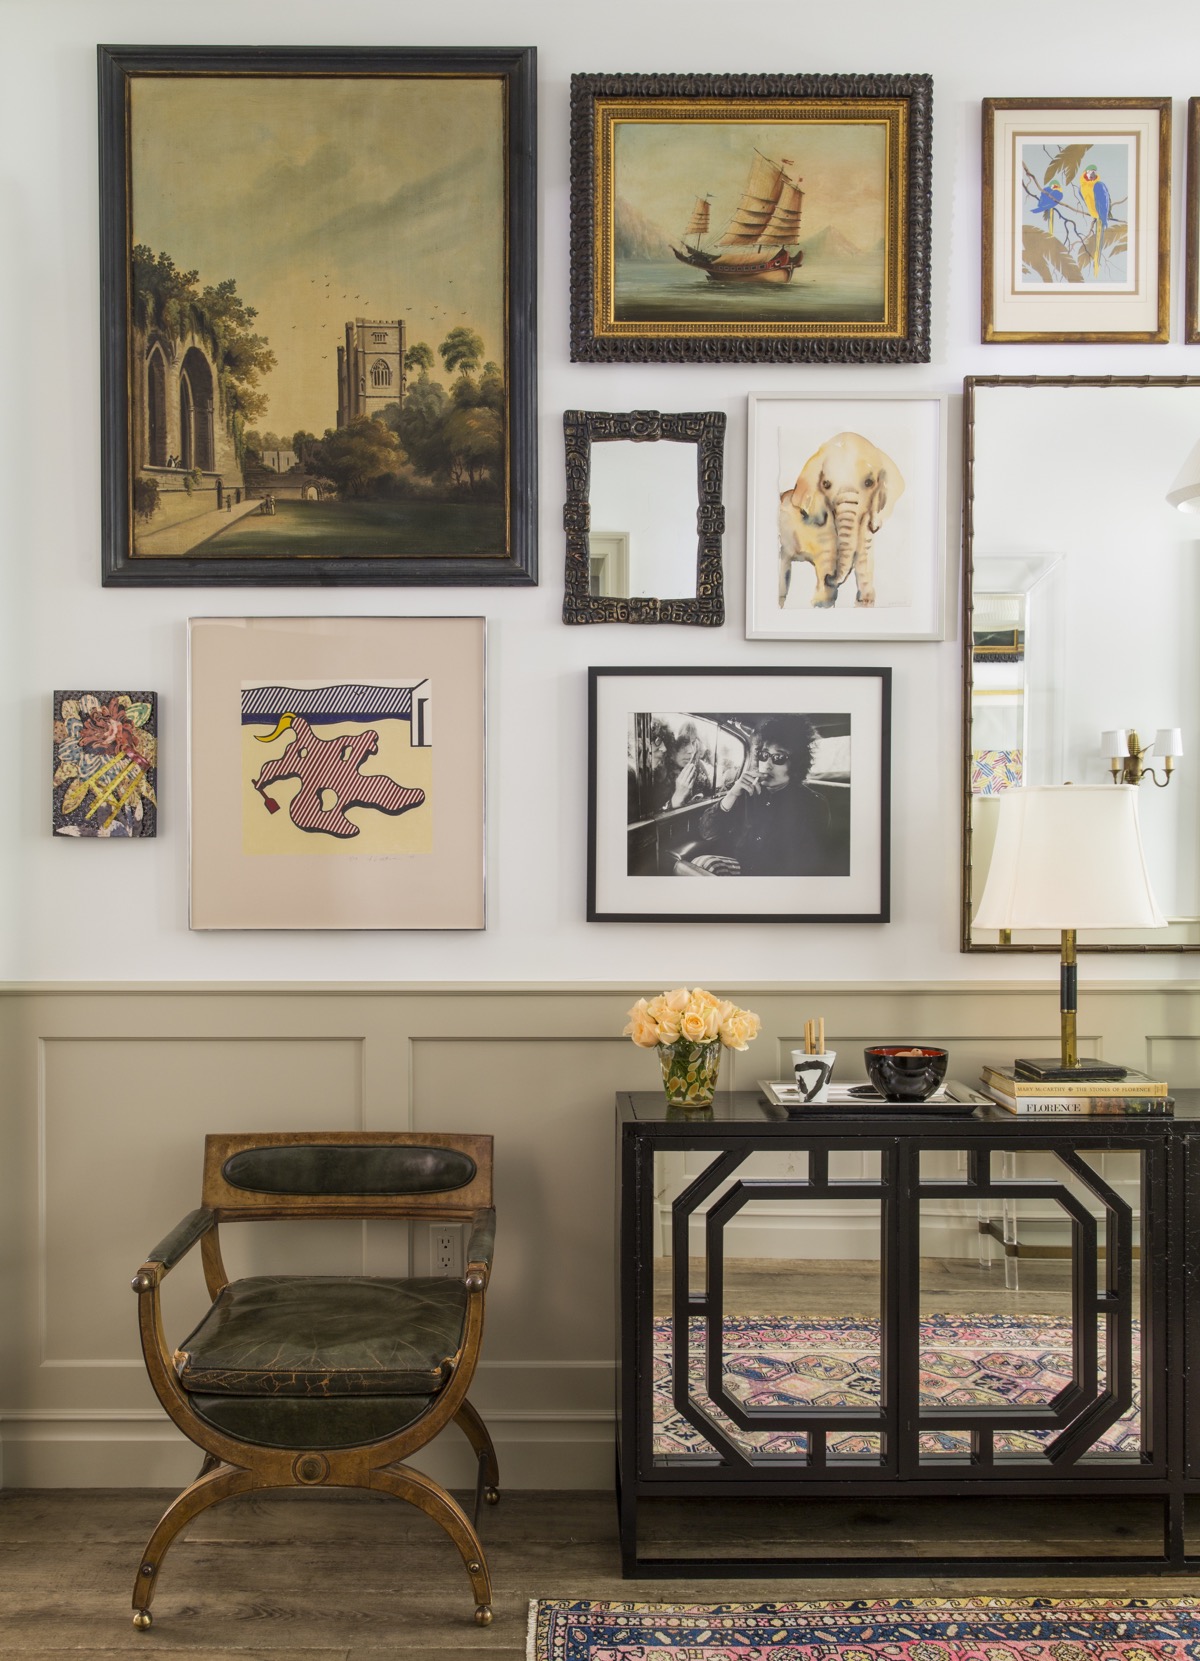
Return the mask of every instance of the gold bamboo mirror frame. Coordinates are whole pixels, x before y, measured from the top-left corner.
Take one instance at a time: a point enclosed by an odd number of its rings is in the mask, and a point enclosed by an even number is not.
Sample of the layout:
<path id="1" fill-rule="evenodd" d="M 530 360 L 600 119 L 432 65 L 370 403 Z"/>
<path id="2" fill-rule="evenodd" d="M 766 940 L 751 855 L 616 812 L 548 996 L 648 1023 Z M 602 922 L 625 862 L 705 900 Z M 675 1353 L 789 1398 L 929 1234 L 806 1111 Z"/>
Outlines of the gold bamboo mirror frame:
<path id="1" fill-rule="evenodd" d="M 1200 435 L 1200 377 L 968 377 L 964 382 L 964 459 L 962 951 L 1059 951 L 1059 936 L 1049 931 L 982 931 L 972 921 L 988 872 L 999 793 L 1018 784 L 1104 783 L 1112 778 L 1110 760 L 1100 752 L 1101 732 L 1134 728 L 1145 742 L 1159 728 L 1181 728 L 1184 752 L 1163 788 L 1147 776 L 1139 788 L 1140 819 L 1149 875 L 1169 927 L 1150 931 L 1080 931 L 1079 950 L 1140 953 L 1200 951 L 1200 518 L 1168 504 L 1167 492 Z"/>

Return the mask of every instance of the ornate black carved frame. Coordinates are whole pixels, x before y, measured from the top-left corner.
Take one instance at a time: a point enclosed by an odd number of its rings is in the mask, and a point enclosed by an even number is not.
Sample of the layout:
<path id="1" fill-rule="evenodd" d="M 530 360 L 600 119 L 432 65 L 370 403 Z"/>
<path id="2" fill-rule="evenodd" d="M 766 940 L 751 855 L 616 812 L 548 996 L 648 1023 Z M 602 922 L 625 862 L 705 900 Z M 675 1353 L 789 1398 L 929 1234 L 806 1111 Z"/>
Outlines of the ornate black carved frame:
<path id="1" fill-rule="evenodd" d="M 725 514 L 722 499 L 723 450 L 726 415 L 717 411 L 668 414 L 647 410 L 622 413 L 569 410 L 563 413 L 566 462 L 566 499 L 564 510 L 566 549 L 563 619 L 565 623 L 673 623 L 718 626 L 724 622 L 722 547 Z M 692 443 L 697 447 L 697 576 L 695 597 L 673 599 L 597 597 L 589 595 L 590 465 L 592 443 L 608 441 Z"/>
<path id="2" fill-rule="evenodd" d="M 917 363 L 929 361 L 932 79 L 928 74 L 862 75 L 776 74 L 732 75 L 692 74 L 577 74 L 572 76 L 571 152 L 571 361 L 656 363 L 735 362 Z M 720 334 L 713 325 L 673 325 L 659 334 L 600 334 L 596 328 L 595 248 L 602 227 L 597 221 L 596 102 L 623 99 L 716 99 L 724 101 L 834 99 L 847 108 L 884 99 L 902 100 L 906 107 L 905 131 L 896 162 L 904 184 L 900 247 L 889 255 L 888 281 L 897 283 L 902 302 L 896 332 L 870 334 L 859 324 L 853 332 L 799 335 L 784 325 L 764 325 L 761 333 Z"/>

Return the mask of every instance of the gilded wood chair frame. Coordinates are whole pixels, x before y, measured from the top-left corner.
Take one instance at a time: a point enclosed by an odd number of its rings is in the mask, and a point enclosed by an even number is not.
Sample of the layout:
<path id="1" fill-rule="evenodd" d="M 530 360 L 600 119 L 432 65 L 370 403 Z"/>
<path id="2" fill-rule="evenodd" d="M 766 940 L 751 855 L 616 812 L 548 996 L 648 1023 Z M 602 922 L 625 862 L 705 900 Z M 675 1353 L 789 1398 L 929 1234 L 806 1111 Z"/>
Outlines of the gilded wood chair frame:
<path id="1" fill-rule="evenodd" d="M 489 1432 L 467 1397 L 480 1352 L 494 1225 L 491 1136 L 446 1133 L 326 1132 L 207 1136 L 202 1201 L 155 1249 L 133 1279 L 143 1354 L 152 1386 L 171 1420 L 206 1453 L 199 1475 L 165 1510 L 142 1555 L 133 1592 L 134 1626 L 146 1631 L 152 1623 L 150 1608 L 162 1562 L 173 1540 L 198 1514 L 227 1498 L 257 1490 L 299 1487 L 356 1487 L 390 1494 L 416 1505 L 442 1527 L 458 1549 L 475 1595 L 477 1623 L 491 1622 L 491 1579 L 477 1528 L 480 1500 L 497 1501 L 498 1464 Z M 350 1446 L 300 1450 L 260 1445 L 223 1432 L 200 1416 L 177 1375 L 163 1326 L 160 1287 L 167 1274 L 198 1243 L 208 1293 L 214 1302 L 230 1283 L 222 1259 L 219 1230 L 221 1222 L 337 1218 L 449 1220 L 471 1226 L 465 1271 L 466 1307 L 461 1344 L 449 1363 L 449 1378 L 418 1417 L 390 1436 Z M 330 1147 L 444 1149 L 467 1155 L 476 1170 L 471 1180 L 451 1193 L 349 1194 L 264 1193 L 248 1191 L 227 1180 L 228 1160 L 244 1150 Z M 478 1474 L 473 1520 L 439 1483 L 401 1463 L 453 1422 L 464 1432 L 476 1456 Z"/>

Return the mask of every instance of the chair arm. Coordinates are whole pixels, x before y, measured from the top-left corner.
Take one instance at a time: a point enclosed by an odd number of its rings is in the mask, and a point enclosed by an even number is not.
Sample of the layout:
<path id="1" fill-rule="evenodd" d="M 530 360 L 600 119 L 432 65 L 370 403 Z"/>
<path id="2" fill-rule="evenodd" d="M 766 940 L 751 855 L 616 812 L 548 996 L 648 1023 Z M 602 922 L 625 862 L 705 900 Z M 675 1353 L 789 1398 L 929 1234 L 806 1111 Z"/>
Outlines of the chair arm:
<path id="1" fill-rule="evenodd" d="M 469 1289 L 482 1291 L 486 1286 L 490 1275 L 495 1239 L 495 1208 L 486 1208 L 478 1211 L 473 1215 L 471 1232 L 467 1247 L 466 1283 Z"/>
<path id="2" fill-rule="evenodd" d="M 211 1209 L 202 1207 L 192 1211 L 167 1234 L 153 1249 L 132 1282 L 133 1288 L 138 1294 L 151 1290 L 216 1223 L 215 1213 Z"/>

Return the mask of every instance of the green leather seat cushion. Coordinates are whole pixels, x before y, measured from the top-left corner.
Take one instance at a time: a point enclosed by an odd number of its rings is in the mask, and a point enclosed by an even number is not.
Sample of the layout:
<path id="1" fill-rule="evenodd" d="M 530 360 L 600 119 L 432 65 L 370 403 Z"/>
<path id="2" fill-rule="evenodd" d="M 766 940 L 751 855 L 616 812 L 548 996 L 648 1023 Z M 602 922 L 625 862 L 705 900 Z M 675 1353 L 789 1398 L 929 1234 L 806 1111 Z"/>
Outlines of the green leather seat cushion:
<path id="1" fill-rule="evenodd" d="M 427 1409 L 437 1397 L 335 1396 L 328 1397 L 242 1396 L 191 1393 L 189 1400 L 199 1416 L 213 1427 L 237 1439 L 261 1447 L 276 1447 L 290 1450 L 329 1449 L 371 1444 L 402 1431 Z"/>
<path id="2" fill-rule="evenodd" d="M 229 1284 L 175 1354 L 176 1372 L 185 1390 L 212 1395 L 309 1397 L 352 1396 L 429 1396 L 438 1393 L 450 1375 L 452 1360 L 462 1344 L 467 1293 L 463 1281 L 449 1278 L 397 1279 L 349 1276 L 255 1276 Z"/>

